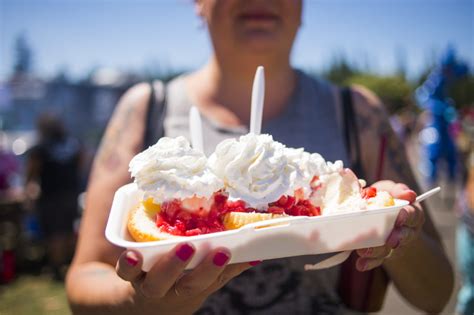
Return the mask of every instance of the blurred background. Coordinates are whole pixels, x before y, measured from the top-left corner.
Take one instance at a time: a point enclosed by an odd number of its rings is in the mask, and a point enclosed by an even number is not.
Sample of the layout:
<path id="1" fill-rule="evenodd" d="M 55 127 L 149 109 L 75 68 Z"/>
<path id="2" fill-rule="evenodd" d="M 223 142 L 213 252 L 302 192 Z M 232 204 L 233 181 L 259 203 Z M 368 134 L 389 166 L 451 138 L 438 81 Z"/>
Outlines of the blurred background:
<path id="1" fill-rule="evenodd" d="M 143 80 L 158 79 L 167 81 L 183 72 L 197 68 L 206 62 L 211 48 L 204 27 L 195 15 L 192 0 L 0 0 L 0 314 L 68 314 L 63 282 L 76 237 L 90 165 L 107 122 L 121 94 L 132 85 Z M 292 53 L 293 65 L 341 85 L 356 84 L 364 85 L 378 94 L 387 106 L 394 128 L 406 144 L 413 167 L 424 189 L 438 184 L 444 187 L 442 195 L 433 200 L 430 211 L 438 227 L 452 262 L 456 267 L 455 232 L 464 215 L 458 204 L 462 193 L 471 197 L 474 193 L 466 184 L 474 180 L 474 0 L 305 0 L 303 24 Z M 414 314 L 418 313 L 390 289 L 382 314 Z M 66 209 L 60 218 L 41 212 L 51 203 Z M 455 291 L 445 313 L 454 314 L 456 295 Z M 456 291 L 461 284 L 461 275 L 457 272 Z M 51 151 L 60 158 L 51 160 Z M 61 201 L 54 198 L 58 195 L 66 196 Z M 57 239 L 58 231 L 65 236 Z M 43 165 L 49 165 L 47 175 Z M 41 222 L 51 222 L 47 228 Z"/>

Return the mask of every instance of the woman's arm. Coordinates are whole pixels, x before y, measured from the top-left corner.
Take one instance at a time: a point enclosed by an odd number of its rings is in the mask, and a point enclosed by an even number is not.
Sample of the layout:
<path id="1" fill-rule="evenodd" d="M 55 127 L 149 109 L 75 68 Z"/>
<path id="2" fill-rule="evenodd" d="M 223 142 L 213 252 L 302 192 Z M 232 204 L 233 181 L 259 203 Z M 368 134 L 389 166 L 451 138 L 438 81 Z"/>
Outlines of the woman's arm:
<path id="1" fill-rule="evenodd" d="M 192 314 L 210 294 L 219 289 L 231 279 L 250 267 L 248 263 L 228 265 L 232 254 L 224 248 L 213 249 L 194 270 L 184 273 L 184 269 L 194 255 L 195 249 L 191 244 L 180 244 L 173 250 L 164 255 L 145 273 L 141 270 L 142 258 L 137 252 L 129 251 L 113 246 L 105 238 L 105 228 L 114 192 L 121 186 L 129 181 L 128 166 L 130 160 L 141 148 L 144 129 L 144 121 L 149 93 L 149 86 L 141 84 L 129 90 L 120 101 L 108 127 L 95 160 L 89 182 L 86 200 L 86 207 L 82 221 L 76 253 L 66 280 L 66 289 L 71 308 L 75 314 L 138 314 L 142 315 L 155 314 Z"/>
<path id="2" fill-rule="evenodd" d="M 442 245 L 441 240 L 424 205 L 425 211 L 417 205 L 409 209 L 411 222 L 405 222 L 405 227 L 399 230 L 402 243 L 391 258 L 384 261 L 383 265 L 399 292 L 413 305 L 428 312 L 439 312 L 443 309 L 450 297 L 453 287 L 453 271 Z M 387 182 L 378 185 L 385 185 L 390 190 L 397 190 L 393 182 L 405 183 L 408 187 L 420 192 L 405 151 L 405 147 L 394 133 L 381 103 L 374 95 L 364 88 L 355 87 L 353 94 L 355 108 L 357 113 L 360 136 L 362 161 L 367 181 L 374 183 L 377 179 L 377 168 L 379 164 L 380 146 L 384 141 L 386 146 L 380 177 L 384 179 L 393 180 L 391 184 Z M 390 237 L 387 243 L 391 242 L 394 237 Z"/>
<path id="3" fill-rule="evenodd" d="M 95 307 L 126 303 L 130 287 L 128 283 L 120 279 L 115 273 L 113 267 L 123 249 L 115 247 L 106 240 L 104 232 L 114 193 L 121 186 L 130 181 L 128 170 L 128 164 L 131 158 L 139 151 L 143 134 L 143 123 L 149 90 L 146 85 L 137 85 L 128 91 L 119 102 L 108 126 L 95 159 L 89 180 L 86 198 L 86 206 L 82 219 L 78 243 L 74 259 L 66 280 L 66 285 L 68 297 L 73 310 L 90 305 Z"/>

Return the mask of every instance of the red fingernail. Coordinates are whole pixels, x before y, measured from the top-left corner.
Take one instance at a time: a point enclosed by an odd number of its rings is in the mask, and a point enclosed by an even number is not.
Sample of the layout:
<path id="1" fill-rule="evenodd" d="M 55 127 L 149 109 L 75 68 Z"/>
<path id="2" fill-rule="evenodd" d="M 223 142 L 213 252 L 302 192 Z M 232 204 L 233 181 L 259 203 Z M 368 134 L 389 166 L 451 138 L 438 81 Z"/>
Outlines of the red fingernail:
<path id="1" fill-rule="evenodd" d="M 195 250 L 194 249 L 193 247 L 188 244 L 183 244 L 178 248 L 176 252 L 176 256 L 181 260 L 183 261 L 187 261 L 193 254 Z"/>
<path id="2" fill-rule="evenodd" d="M 224 265 L 229 259 L 230 258 L 229 254 L 228 254 L 224 252 L 220 252 L 216 253 L 213 259 L 213 262 L 216 266 L 220 267 Z"/>
<path id="3" fill-rule="evenodd" d="M 260 264 L 261 263 L 263 262 L 260 260 L 256 260 L 258 261 L 252 261 L 248 263 L 252 266 L 256 266 Z"/>
<path id="4" fill-rule="evenodd" d="M 134 267 L 135 266 L 138 264 L 138 260 L 134 257 L 130 256 L 133 255 L 133 254 L 129 252 L 127 253 L 125 258 L 127 262 L 129 265 Z"/>

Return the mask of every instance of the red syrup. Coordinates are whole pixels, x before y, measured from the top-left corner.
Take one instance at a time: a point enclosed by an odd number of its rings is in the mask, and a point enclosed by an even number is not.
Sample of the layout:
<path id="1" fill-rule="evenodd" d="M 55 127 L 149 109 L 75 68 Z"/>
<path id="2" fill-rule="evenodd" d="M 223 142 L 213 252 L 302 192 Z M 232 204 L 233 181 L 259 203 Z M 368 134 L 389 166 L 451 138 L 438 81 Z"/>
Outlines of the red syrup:
<path id="1" fill-rule="evenodd" d="M 193 212 L 187 210 L 182 207 L 181 201 L 176 199 L 168 202 L 164 202 L 161 206 L 161 210 L 156 216 L 156 225 L 162 231 L 173 235 L 182 236 L 191 236 L 224 231 L 225 229 L 223 222 L 226 214 L 232 212 L 244 212 L 248 213 L 255 212 L 259 212 L 257 209 L 246 206 L 245 202 L 241 200 L 233 201 L 228 200 L 228 196 L 222 192 L 218 192 L 213 195 L 213 202 L 209 212 L 201 208 Z M 309 200 L 305 199 L 296 200 L 294 197 L 284 195 L 277 201 L 268 204 L 268 213 L 279 214 L 285 214 L 293 216 L 317 216 L 321 214 L 320 208 L 313 206 Z"/>

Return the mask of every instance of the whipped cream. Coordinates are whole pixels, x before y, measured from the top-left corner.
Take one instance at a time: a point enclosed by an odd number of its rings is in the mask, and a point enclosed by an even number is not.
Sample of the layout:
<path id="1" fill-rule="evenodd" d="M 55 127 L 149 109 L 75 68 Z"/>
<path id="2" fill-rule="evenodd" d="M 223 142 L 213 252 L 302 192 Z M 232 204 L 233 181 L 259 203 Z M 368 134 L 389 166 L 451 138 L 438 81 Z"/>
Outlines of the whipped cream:
<path id="1" fill-rule="evenodd" d="M 348 169 L 342 169 L 331 173 L 323 175 L 321 175 L 314 185 L 318 187 L 312 194 L 310 199 L 313 204 L 321 208 L 321 214 L 324 215 L 354 211 L 354 209 L 358 209 L 362 210 L 367 209 L 367 201 L 361 197 L 361 184 L 353 172 Z"/>
<path id="2" fill-rule="evenodd" d="M 320 154 L 314 153 L 311 154 L 307 152 L 302 148 L 296 149 L 290 148 L 286 148 L 285 153 L 289 160 L 289 161 L 297 171 L 294 183 L 295 190 L 301 188 L 303 189 L 305 199 L 309 198 L 312 191 L 311 188 L 311 182 L 314 176 L 320 176 L 341 171 L 343 167 L 342 161 L 336 161 L 335 163 L 327 162 L 324 159 Z"/>
<path id="3" fill-rule="evenodd" d="M 162 137 L 157 143 L 134 157 L 129 164 L 129 170 L 135 182 L 144 193 L 143 198 L 153 198 L 156 203 L 159 203 L 176 198 L 181 199 L 196 197 L 210 198 L 214 192 L 220 190 L 223 186 L 223 182 L 214 175 L 209 169 L 206 156 L 201 152 L 192 148 L 187 140 L 183 137 L 172 138 L 166 137 Z"/>
<path id="4" fill-rule="evenodd" d="M 237 139 L 230 139 L 220 142 L 209 159 L 200 151 L 192 149 L 189 143 L 184 137 L 160 139 L 156 144 L 134 157 L 130 163 L 129 169 L 143 195 L 144 200 L 151 197 L 157 203 L 177 198 L 183 200 L 183 206 L 191 211 L 195 208 L 210 208 L 209 200 L 213 193 L 224 188 L 229 194 L 230 199 L 241 199 L 250 207 L 265 211 L 269 203 L 276 201 L 283 195 L 293 196 L 302 191 L 304 199 L 309 199 L 314 206 L 320 207 L 322 215 L 385 207 L 391 198 L 388 193 L 379 192 L 376 197 L 367 200 L 361 197 L 361 190 L 365 182 L 357 179 L 356 175 L 349 169 L 344 169 L 342 161 L 326 162 L 322 156 L 316 153 L 310 154 L 302 149 L 288 148 L 268 135 L 248 134 Z"/>
<path id="5" fill-rule="evenodd" d="M 273 140 L 272 136 L 265 134 L 257 135 L 251 133 L 236 139 L 228 139 L 218 144 L 215 151 L 209 159 L 209 164 L 216 176 L 222 179 L 231 198 L 239 199 L 243 200 L 252 207 L 259 209 L 265 209 L 269 203 L 277 200 L 283 195 L 293 194 L 298 171 L 293 163 L 291 163 L 286 153 L 287 148 L 282 144 Z"/>
<path id="6" fill-rule="evenodd" d="M 370 209 L 378 209 L 393 205 L 393 199 L 391 195 L 387 192 L 378 190 L 380 191 L 377 191 L 377 195 L 374 197 L 370 198 L 367 200 L 368 204 L 367 208 Z"/>

